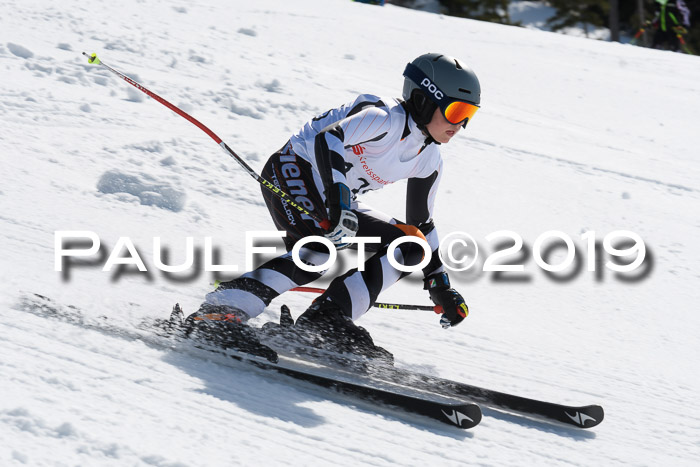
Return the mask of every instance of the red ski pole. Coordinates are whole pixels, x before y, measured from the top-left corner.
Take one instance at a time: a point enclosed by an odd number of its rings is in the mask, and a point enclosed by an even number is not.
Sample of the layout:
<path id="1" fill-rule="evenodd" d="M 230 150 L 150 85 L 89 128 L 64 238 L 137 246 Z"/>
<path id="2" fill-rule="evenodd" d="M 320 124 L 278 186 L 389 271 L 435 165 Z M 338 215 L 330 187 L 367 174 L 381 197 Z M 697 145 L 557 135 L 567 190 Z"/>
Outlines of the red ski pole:
<path id="1" fill-rule="evenodd" d="M 286 193 L 267 180 L 256 173 L 251 167 L 211 130 L 206 126 L 190 115 L 171 103 L 146 88 L 134 80 L 115 69 L 107 65 L 98 58 L 94 52 L 91 56 L 82 51 L 82 54 L 88 57 L 89 63 L 103 66 L 109 71 L 184 118 L 192 123 L 203 131 L 215 141 L 224 151 L 241 165 L 253 178 L 279 198 L 287 202 L 289 206 L 294 208 L 318 222 L 322 229 L 329 230 L 330 226 L 329 220 L 321 217 L 309 211 L 302 206 L 298 204 Z"/>
<path id="2" fill-rule="evenodd" d="M 373 306 L 377 308 L 384 309 L 413 310 L 432 311 L 438 314 L 443 314 L 442 306 L 415 305 L 405 304 L 396 304 L 375 302 Z M 289 290 L 294 291 L 316 293 L 322 294 L 326 289 L 311 287 L 305 287 L 296 287 Z"/>

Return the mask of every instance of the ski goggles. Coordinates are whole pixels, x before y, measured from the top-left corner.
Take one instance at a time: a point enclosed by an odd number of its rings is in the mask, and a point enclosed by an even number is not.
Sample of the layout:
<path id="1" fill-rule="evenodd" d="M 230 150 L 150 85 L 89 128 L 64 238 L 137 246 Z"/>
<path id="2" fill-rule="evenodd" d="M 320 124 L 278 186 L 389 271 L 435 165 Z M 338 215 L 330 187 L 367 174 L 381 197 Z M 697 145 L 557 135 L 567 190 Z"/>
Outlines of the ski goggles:
<path id="1" fill-rule="evenodd" d="M 474 115 L 479 108 L 477 105 L 464 101 L 452 98 L 444 93 L 420 68 L 410 63 L 408 63 L 404 72 L 403 76 L 411 80 L 415 83 L 437 104 L 446 120 L 453 125 L 461 124 L 465 125 Z"/>

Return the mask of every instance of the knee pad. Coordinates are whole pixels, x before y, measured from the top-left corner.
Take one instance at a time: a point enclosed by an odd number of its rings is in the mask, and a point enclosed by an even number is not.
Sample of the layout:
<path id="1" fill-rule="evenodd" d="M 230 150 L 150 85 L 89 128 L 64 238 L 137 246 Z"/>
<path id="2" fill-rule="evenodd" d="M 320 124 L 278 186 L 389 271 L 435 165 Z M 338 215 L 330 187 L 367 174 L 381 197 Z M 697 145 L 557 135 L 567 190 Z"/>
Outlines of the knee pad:
<path id="1" fill-rule="evenodd" d="M 412 242 L 400 244 L 399 249 L 401 250 L 404 257 L 405 266 L 413 266 L 418 264 L 423 260 L 425 253 L 423 249 L 419 244 Z M 423 233 L 419 228 L 413 225 L 405 224 L 395 224 L 394 226 L 401 230 L 405 236 L 414 236 L 421 239 L 427 243 L 427 240 Z"/>

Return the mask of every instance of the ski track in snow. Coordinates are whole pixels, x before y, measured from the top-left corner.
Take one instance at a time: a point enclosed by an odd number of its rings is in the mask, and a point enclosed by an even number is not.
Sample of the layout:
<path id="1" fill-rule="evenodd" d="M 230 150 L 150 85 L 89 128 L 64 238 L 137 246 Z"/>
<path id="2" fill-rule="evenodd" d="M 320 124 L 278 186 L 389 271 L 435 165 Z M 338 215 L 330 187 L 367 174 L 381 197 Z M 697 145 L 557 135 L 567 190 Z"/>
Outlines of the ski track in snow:
<path id="1" fill-rule="evenodd" d="M 160 2 L 83 3 L 67 0 L 61 3 L 3 1 L 0 43 L 0 151 L 0 229 L 3 248 L 0 266 L 0 465 L 326 465 L 694 465 L 700 457 L 700 414 L 692 403 L 700 390 L 700 318 L 697 313 L 700 246 L 697 110 L 700 106 L 699 58 L 413 11 L 389 5 L 381 9 L 344 0 Z M 197 128 L 80 55 L 93 53 L 206 124 L 257 170 L 307 120 L 364 92 L 398 97 L 404 63 L 429 50 L 461 57 L 475 69 L 482 83 L 482 108 L 463 134 L 441 149 L 446 163 L 434 218 L 441 234 L 467 230 L 489 254 L 488 233 L 505 229 L 518 232 L 530 248 L 539 234 L 554 229 L 568 233 L 586 255 L 582 232 L 595 230 L 599 239 L 613 230 L 631 230 L 643 237 L 653 262 L 646 280 L 625 282 L 608 270 L 597 276 L 584 269 L 567 282 L 548 279 L 527 256 L 523 281 L 494 281 L 490 273 L 450 275 L 471 306 L 470 318 L 460 327 L 444 332 L 433 314 L 374 309 L 361 320 L 377 342 L 393 351 L 399 366 L 528 397 L 573 404 L 601 403 L 607 412 L 603 424 L 587 432 L 485 408 L 483 422 L 468 433 L 245 367 L 239 369 L 16 311 L 21 292 L 37 292 L 84 309 L 94 319 L 106 314 L 127 324 L 165 315 L 177 300 L 191 312 L 211 287 L 212 277 L 198 270 L 187 280 L 168 278 L 153 268 L 153 237 L 161 236 L 174 265 L 184 260 L 184 237 L 213 237 L 223 264 L 245 265 L 245 231 L 272 229 L 258 185 Z M 102 258 L 63 274 L 54 271 L 54 231 L 91 230 L 101 236 Z M 102 273 L 101 266 L 120 236 L 130 236 L 151 273 Z M 410 277 L 379 297 L 386 302 L 428 303 L 418 278 Z M 368 204 L 402 218 L 403 183 L 367 195 Z M 297 317 L 311 301 L 309 294 L 287 294 L 274 302 L 255 324 L 279 318 L 279 305 L 288 303 Z"/>

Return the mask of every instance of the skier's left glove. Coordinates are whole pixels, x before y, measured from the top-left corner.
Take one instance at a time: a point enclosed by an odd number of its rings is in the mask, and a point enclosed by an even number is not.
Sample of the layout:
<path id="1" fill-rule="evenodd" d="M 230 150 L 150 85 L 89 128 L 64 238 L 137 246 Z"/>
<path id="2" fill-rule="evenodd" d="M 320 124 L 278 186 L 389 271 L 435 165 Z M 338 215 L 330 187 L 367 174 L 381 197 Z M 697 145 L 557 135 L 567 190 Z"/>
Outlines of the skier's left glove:
<path id="1" fill-rule="evenodd" d="M 462 296 L 454 289 L 450 287 L 450 283 L 447 274 L 443 272 L 427 276 L 424 280 L 424 289 L 428 290 L 432 301 L 437 305 L 442 307 L 443 313 L 440 320 L 441 326 L 445 329 L 461 323 L 468 314 L 469 310 Z"/>
<path id="2" fill-rule="evenodd" d="M 357 216 L 351 209 L 351 200 L 350 191 L 347 186 L 341 183 L 335 183 L 329 189 L 327 195 L 327 204 L 329 215 L 329 219 L 331 226 L 329 230 L 324 236 L 329 239 L 336 245 L 338 249 L 346 248 L 349 244 L 343 242 L 341 238 L 348 237 L 354 237 L 359 229 L 359 224 Z"/>

